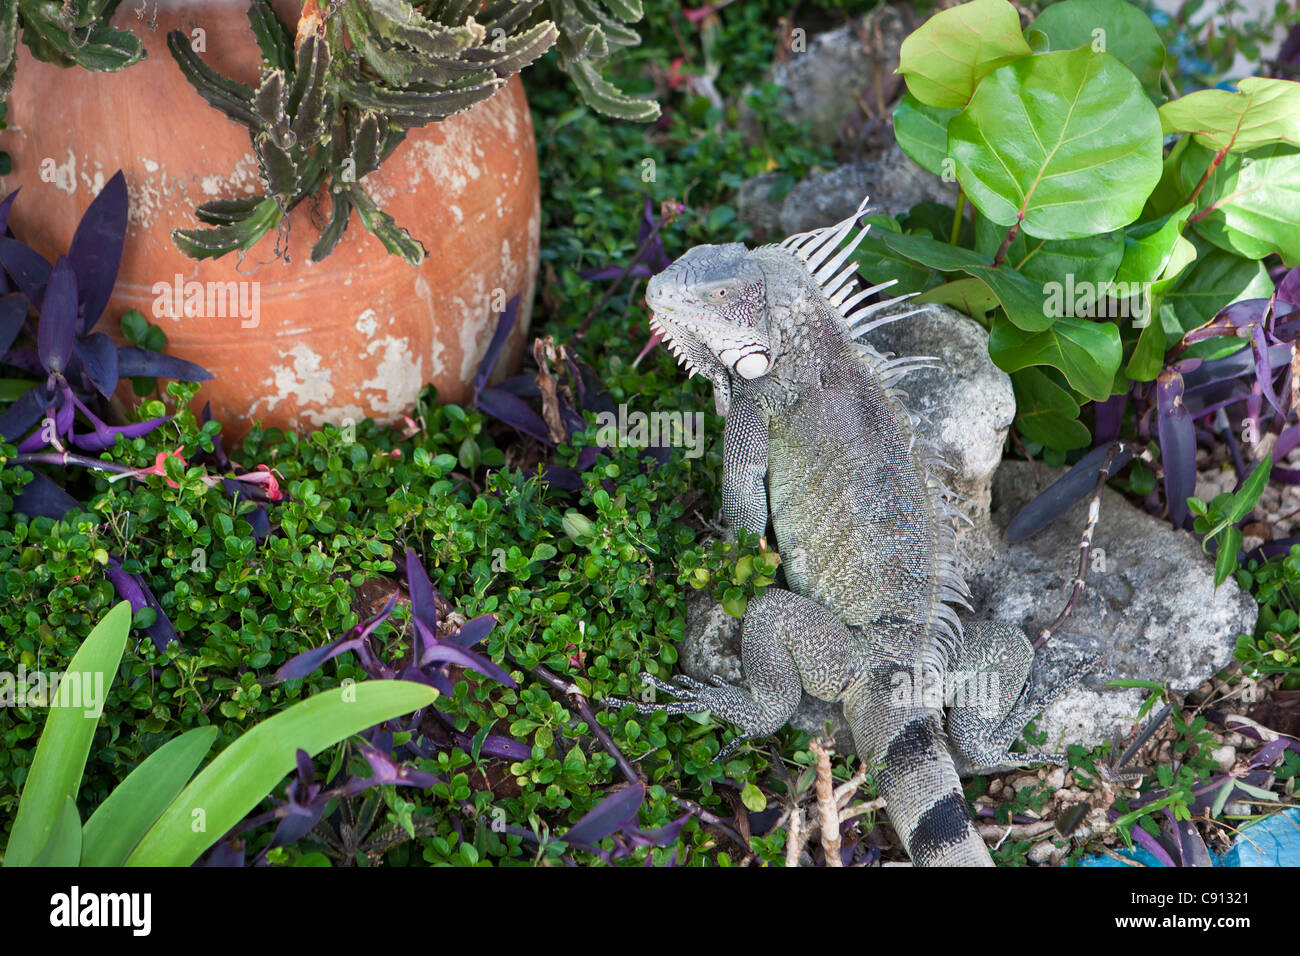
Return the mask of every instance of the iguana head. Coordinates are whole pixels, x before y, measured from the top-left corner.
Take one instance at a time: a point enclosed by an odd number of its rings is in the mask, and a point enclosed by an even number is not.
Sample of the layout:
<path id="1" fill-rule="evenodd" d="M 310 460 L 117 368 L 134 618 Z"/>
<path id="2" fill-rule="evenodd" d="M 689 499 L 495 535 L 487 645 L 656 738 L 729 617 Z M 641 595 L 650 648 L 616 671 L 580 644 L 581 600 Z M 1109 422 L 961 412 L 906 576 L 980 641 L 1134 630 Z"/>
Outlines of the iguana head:
<path id="1" fill-rule="evenodd" d="M 661 335 L 678 359 L 691 373 L 703 373 L 715 384 L 720 410 L 729 402 L 732 378 L 753 380 L 780 370 L 788 354 L 814 337 L 819 318 L 838 313 L 827 334 L 841 334 L 848 308 L 883 287 L 875 287 L 849 299 L 856 267 L 848 258 L 867 231 L 864 227 L 850 243 L 840 248 L 865 210 L 865 200 L 854 215 L 836 225 L 793 236 L 781 243 L 750 250 L 740 243 L 695 246 L 648 282 L 646 297 L 652 312 L 652 327 Z M 829 311 L 812 308 L 820 302 L 833 307 Z"/>
<path id="2" fill-rule="evenodd" d="M 730 374 L 751 380 L 767 373 L 773 362 L 773 348 L 767 321 L 767 281 L 762 266 L 742 243 L 696 246 L 650 280 L 645 297 L 653 313 L 651 324 L 690 373 L 704 373 L 717 387 L 725 387 Z"/>

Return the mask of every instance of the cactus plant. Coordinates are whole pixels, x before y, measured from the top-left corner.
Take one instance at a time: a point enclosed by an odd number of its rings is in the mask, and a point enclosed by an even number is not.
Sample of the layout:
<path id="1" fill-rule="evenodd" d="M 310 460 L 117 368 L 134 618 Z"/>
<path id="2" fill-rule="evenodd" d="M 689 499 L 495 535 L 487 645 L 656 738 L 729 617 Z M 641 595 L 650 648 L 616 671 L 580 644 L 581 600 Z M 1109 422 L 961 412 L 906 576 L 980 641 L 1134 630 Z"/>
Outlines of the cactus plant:
<path id="1" fill-rule="evenodd" d="M 184 74 L 208 103 L 248 128 L 265 188 L 262 196 L 204 203 L 195 212 L 207 228 L 174 230 L 173 239 L 184 253 L 200 259 L 246 250 L 273 229 L 282 228 L 290 208 L 326 187 L 333 207 L 309 256 L 314 263 L 328 256 L 346 230 L 352 212 L 392 252 L 417 265 L 426 250 L 377 205 L 359 183 L 397 148 L 409 129 L 437 121 L 479 103 L 558 42 L 562 64 L 590 106 L 619 117 L 646 120 L 658 116 L 656 104 L 625 95 L 602 77 L 598 64 L 615 48 L 640 42 L 627 24 L 641 18 L 641 0 L 551 0 L 545 8 L 540 0 L 434 0 L 417 4 L 401 0 L 335 0 L 323 9 L 313 0 L 304 3 L 295 38 L 266 0 L 254 0 L 247 14 L 263 58 L 258 88 L 228 79 L 205 65 L 181 30 L 168 33 L 168 47 Z"/>

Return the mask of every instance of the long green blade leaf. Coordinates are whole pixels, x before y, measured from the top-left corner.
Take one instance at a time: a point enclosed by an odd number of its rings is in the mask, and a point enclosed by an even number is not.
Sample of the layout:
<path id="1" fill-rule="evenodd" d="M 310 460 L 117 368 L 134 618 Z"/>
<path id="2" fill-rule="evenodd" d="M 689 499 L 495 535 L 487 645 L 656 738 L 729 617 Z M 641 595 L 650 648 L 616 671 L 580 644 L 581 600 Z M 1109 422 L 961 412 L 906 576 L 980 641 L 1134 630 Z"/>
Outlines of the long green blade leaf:
<path id="1" fill-rule="evenodd" d="M 438 696 L 436 690 L 420 683 L 397 681 L 368 681 L 317 694 L 264 721 L 243 735 L 209 764 L 166 810 L 126 860 L 127 866 L 188 866 L 255 807 L 296 766 L 296 751 L 300 748 L 312 755 L 373 725 L 427 706 Z"/>
<path id="2" fill-rule="evenodd" d="M 72 659 L 55 696 L 24 787 L 4 861 L 5 866 L 30 866 L 50 838 L 68 797 L 75 801 L 105 696 L 114 679 L 125 648 L 131 621 L 130 604 L 124 600 L 111 609 L 94 629 Z M 93 699 L 94 707 L 89 712 L 85 704 Z M 72 706 L 59 706 L 64 701 Z"/>
<path id="3" fill-rule="evenodd" d="M 198 768 L 217 735 L 217 727 L 204 727 L 191 730 L 169 741 L 152 754 L 119 784 L 84 825 L 81 864 L 85 866 L 121 866 L 133 848 L 183 789 Z"/>

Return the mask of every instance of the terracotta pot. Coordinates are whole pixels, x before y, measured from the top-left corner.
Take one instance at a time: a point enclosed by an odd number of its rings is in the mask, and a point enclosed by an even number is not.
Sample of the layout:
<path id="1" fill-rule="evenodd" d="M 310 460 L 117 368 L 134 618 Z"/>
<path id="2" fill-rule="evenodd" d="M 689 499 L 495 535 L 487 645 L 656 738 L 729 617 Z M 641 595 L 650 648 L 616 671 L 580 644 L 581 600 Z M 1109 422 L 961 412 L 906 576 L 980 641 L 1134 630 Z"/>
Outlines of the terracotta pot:
<path id="1" fill-rule="evenodd" d="M 503 301 L 522 293 L 520 314 L 526 326 L 536 276 L 540 213 L 534 137 L 523 89 L 517 77 L 490 99 L 463 114 L 412 132 L 383 167 L 361 183 L 429 252 L 419 268 L 390 255 L 353 217 L 343 240 L 323 263 L 308 265 L 308 252 L 317 235 L 308 199 L 289 215 L 288 264 L 272 255 L 277 236 L 268 235 L 239 262 L 235 255 L 196 262 L 178 251 L 170 238 L 171 229 L 198 227 L 192 209 L 201 202 L 262 191 L 246 130 L 206 104 L 182 75 L 164 44 L 168 29 L 205 30 L 204 60 L 220 72 L 255 86 L 259 55 L 241 2 L 164 3 L 154 30 L 123 3 L 113 22 L 143 38 L 148 59 L 118 74 L 98 74 L 37 62 L 22 45 L 3 146 L 13 156 L 13 174 L 0 179 L 0 190 L 24 187 L 10 220 L 15 233 L 51 260 L 67 249 L 80 216 L 105 180 L 123 168 L 130 196 L 128 237 L 117 287 L 102 325 L 116 336 L 121 313 L 135 308 L 167 332 L 169 352 L 202 365 L 216 376 L 198 393 L 235 438 L 245 434 L 252 418 L 279 427 L 302 428 L 368 417 L 393 422 L 409 410 L 424 383 L 434 382 L 443 401 L 465 402 Z M 162 288 L 174 286 L 180 283 L 243 283 L 241 307 L 220 315 L 169 317 Z M 527 328 L 520 327 L 509 341 L 499 375 L 518 360 Z M 299 3 L 276 2 L 277 11 L 293 28 Z M 317 214 L 328 215 L 329 199 L 322 195 Z"/>

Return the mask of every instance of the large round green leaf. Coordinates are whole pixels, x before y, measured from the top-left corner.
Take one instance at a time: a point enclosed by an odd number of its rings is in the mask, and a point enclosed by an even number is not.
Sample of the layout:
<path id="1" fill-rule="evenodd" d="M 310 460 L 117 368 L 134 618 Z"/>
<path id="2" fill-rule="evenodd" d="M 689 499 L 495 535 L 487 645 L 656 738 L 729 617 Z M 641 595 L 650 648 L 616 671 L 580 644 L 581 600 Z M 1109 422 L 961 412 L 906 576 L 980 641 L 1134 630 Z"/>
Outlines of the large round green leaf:
<path id="1" fill-rule="evenodd" d="M 893 112 L 894 131 L 899 146 L 904 153 L 929 172 L 941 177 L 951 172 L 947 163 L 948 121 L 959 111 L 955 109 L 943 109 L 922 103 L 909 93 L 905 93 Z"/>
<path id="2" fill-rule="evenodd" d="M 1038 31 L 1045 35 L 1052 50 L 1068 50 L 1083 47 L 1111 53 L 1132 71 L 1148 92 L 1158 92 L 1159 75 L 1165 60 L 1165 48 L 1149 17 L 1137 7 L 1122 0 L 1065 0 L 1047 7 L 1025 32 Z"/>
<path id="3" fill-rule="evenodd" d="M 1261 259 L 1276 252 L 1288 266 L 1300 265 L 1300 151 L 1288 145 L 1272 144 L 1245 155 L 1229 154 L 1217 168 L 1197 198 L 1197 212 L 1190 218 L 1195 231 L 1219 248 L 1250 259 Z M 1195 146 L 1189 153 L 1182 172 L 1186 182 L 1198 181 L 1208 163 L 1208 150 Z"/>
<path id="4" fill-rule="evenodd" d="M 1005 0 L 971 0 L 964 4 L 937 13 L 906 38 L 901 46 L 899 72 L 905 75 L 908 90 L 921 103 L 940 108 L 962 108 L 984 76 L 1008 62 L 1030 55 L 1031 51 L 1020 30 L 1018 13 L 1013 5 Z"/>
<path id="5" fill-rule="evenodd" d="M 1135 220 L 1160 177 L 1162 157 L 1160 123 L 1156 110 L 1131 72 L 1111 55 L 1086 49 L 1040 54 L 1001 67 L 983 80 L 967 108 L 949 122 L 949 155 L 954 159 L 959 183 L 983 215 L 1005 227 L 1022 220 L 1021 228 L 1030 235 L 1045 239 L 1073 239 L 1105 233 Z"/>
<path id="6" fill-rule="evenodd" d="M 1214 150 L 1227 149 L 1232 152 L 1244 152 L 1265 145 L 1284 142 L 1300 146 L 1300 83 L 1280 79 L 1249 77 L 1239 80 L 1237 92 L 1221 90 L 1204 90 L 1191 93 L 1163 105 L 1159 111 L 1164 133 L 1191 132 L 1197 142 Z"/>
<path id="7" fill-rule="evenodd" d="M 1118 328 L 1113 322 L 1099 322 L 1068 317 L 1059 319 L 1047 330 L 1027 333 L 996 314 L 989 340 L 990 358 L 1007 373 L 1035 365 L 1048 365 L 1059 369 L 1073 388 L 1094 400 L 1103 401 L 1109 398 L 1114 378 L 1122 357 L 1122 346 Z"/>

